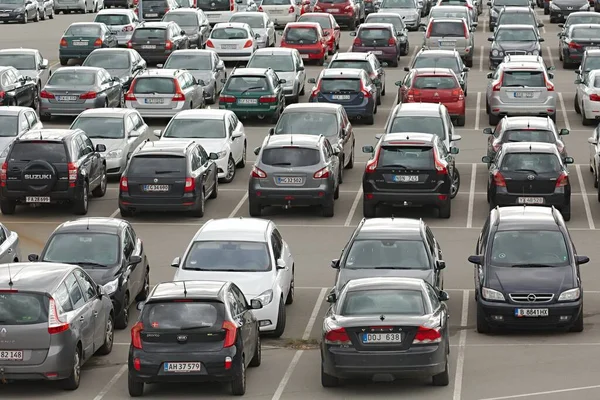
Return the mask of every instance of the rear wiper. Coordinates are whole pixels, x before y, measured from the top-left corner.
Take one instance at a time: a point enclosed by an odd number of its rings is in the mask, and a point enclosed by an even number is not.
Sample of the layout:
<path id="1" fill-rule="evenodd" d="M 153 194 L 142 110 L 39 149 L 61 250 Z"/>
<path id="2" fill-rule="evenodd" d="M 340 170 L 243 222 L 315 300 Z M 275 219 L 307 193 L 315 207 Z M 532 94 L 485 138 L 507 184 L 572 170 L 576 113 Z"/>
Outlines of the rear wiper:
<path id="1" fill-rule="evenodd" d="M 163 37 L 148 37 L 145 39 L 154 40 L 163 39 Z"/>
<path id="2" fill-rule="evenodd" d="M 292 164 L 289 162 L 280 162 L 278 163 L 273 163 L 270 165 L 275 166 L 289 166 Z"/>
<path id="3" fill-rule="evenodd" d="M 92 262 L 80 261 L 76 261 L 69 264 L 77 264 L 81 266 L 86 266 L 97 267 L 106 268 L 107 266 L 103 264 Z"/>
<path id="4" fill-rule="evenodd" d="M 536 171 L 532 169 L 515 169 L 514 172 L 530 172 L 537 175 L 538 174 L 537 171 Z"/>
<path id="5" fill-rule="evenodd" d="M 372 269 L 379 270 L 411 270 L 414 268 L 406 267 L 398 267 L 389 266 L 385 267 L 375 267 Z"/>
<path id="6" fill-rule="evenodd" d="M 542 268 L 546 267 L 551 268 L 555 267 L 555 265 L 544 264 L 532 263 L 524 263 L 520 264 L 515 264 L 510 267 L 519 268 L 529 268 L 527 267 L 536 268 Z"/>
<path id="7" fill-rule="evenodd" d="M 154 174 L 164 174 L 180 172 L 182 171 L 178 170 L 158 170 L 154 172 L 156 173 Z"/>
<path id="8" fill-rule="evenodd" d="M 255 90 L 262 89 L 262 85 L 261 87 L 255 86 L 256 87 L 252 87 L 248 88 L 241 92 L 241 96 L 242 95 L 251 90 Z"/>
<path id="9" fill-rule="evenodd" d="M 404 169 L 408 169 L 408 167 L 404 165 L 400 164 L 386 164 L 388 165 L 383 165 L 380 167 L 395 167 Z"/>
<path id="10" fill-rule="evenodd" d="M 183 331 L 188 330 L 199 329 L 203 328 L 207 328 L 213 326 L 210 324 L 204 324 L 202 325 L 195 325 L 182 327 L 179 329 Z"/>

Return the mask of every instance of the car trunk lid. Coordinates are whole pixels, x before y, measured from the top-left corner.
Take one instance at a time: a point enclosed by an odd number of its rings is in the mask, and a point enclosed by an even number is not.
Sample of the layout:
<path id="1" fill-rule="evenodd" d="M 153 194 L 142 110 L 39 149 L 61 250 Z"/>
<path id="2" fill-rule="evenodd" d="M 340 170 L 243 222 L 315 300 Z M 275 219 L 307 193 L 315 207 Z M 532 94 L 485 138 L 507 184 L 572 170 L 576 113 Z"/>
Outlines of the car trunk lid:
<path id="1" fill-rule="evenodd" d="M 430 190 L 435 188 L 438 183 L 437 171 L 435 167 L 434 150 L 431 143 L 419 142 L 412 143 L 408 142 L 401 145 L 397 145 L 393 143 L 382 145 L 379 152 L 377 165 L 374 178 L 377 187 L 386 190 L 402 191 L 421 190 Z"/>
<path id="2" fill-rule="evenodd" d="M 457 80 L 453 76 L 447 75 L 419 75 L 414 80 L 411 89 L 407 94 L 409 102 L 445 103 L 456 102 L 465 97 Z"/>
<path id="3" fill-rule="evenodd" d="M 127 183 L 129 195 L 133 197 L 172 198 L 181 198 L 184 194 L 186 174 L 186 159 L 182 154 L 181 156 L 160 154 L 156 155 L 149 154 L 134 156 L 127 171 Z"/>
<path id="4" fill-rule="evenodd" d="M 506 191 L 513 194 L 550 194 L 554 193 L 559 177 L 562 172 L 561 164 L 555 154 L 547 153 L 509 153 L 503 158 L 500 170 L 506 184 Z"/>
<path id="5" fill-rule="evenodd" d="M 365 97 L 362 91 L 362 85 L 359 78 L 353 78 L 345 77 L 343 78 L 324 78 L 320 81 L 320 85 L 318 97 L 318 101 L 324 101 L 344 105 L 360 105 L 363 101 Z"/>
<path id="6" fill-rule="evenodd" d="M 290 188 L 317 188 L 320 184 L 320 179 L 312 178 L 319 169 L 321 157 L 318 149 L 292 145 L 282 147 L 268 148 L 263 151 L 260 162 L 264 165 L 267 173 L 268 179 L 262 181 L 260 186 L 285 189 Z"/>
<path id="7" fill-rule="evenodd" d="M 171 107 L 173 102 L 173 99 L 177 92 L 176 83 L 173 78 L 165 77 L 144 77 L 142 78 L 136 79 L 132 92 L 134 99 L 133 101 L 129 95 L 126 98 L 126 100 L 135 102 L 135 108 L 142 109 L 161 109 Z"/>

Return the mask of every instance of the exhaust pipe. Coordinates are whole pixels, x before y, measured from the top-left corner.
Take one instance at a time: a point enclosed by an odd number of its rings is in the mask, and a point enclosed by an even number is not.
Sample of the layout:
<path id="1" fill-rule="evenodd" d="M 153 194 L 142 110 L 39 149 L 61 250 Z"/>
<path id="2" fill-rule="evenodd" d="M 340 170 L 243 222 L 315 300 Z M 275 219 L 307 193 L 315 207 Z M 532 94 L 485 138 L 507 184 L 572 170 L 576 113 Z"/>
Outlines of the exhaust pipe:
<path id="1" fill-rule="evenodd" d="M 360 115 L 359 114 L 356 118 L 357 120 L 361 120 L 362 116 Z"/>
<path id="2" fill-rule="evenodd" d="M 260 120 L 264 120 L 265 119 L 265 115 L 259 115 L 256 117 Z"/>

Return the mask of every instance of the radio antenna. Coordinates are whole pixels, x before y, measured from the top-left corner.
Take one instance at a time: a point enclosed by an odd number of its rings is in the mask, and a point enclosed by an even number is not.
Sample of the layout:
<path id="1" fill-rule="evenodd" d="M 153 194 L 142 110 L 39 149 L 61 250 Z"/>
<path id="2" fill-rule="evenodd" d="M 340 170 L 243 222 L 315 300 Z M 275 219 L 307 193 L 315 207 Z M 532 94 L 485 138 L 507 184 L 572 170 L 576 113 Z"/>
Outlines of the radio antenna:
<path id="1" fill-rule="evenodd" d="M 9 280 L 8 284 L 10 288 L 11 290 L 12 288 L 14 283 L 13 283 L 11 270 L 10 265 L 10 263 L 8 263 L 7 266 L 9 276 Z"/>
<path id="2" fill-rule="evenodd" d="M 91 219 L 87 218 L 87 223 L 86 230 L 90 231 L 89 230 L 89 226 L 90 220 Z"/>
<path id="3" fill-rule="evenodd" d="M 182 281 L 184 290 L 184 296 L 187 296 L 187 290 L 185 281 Z"/>

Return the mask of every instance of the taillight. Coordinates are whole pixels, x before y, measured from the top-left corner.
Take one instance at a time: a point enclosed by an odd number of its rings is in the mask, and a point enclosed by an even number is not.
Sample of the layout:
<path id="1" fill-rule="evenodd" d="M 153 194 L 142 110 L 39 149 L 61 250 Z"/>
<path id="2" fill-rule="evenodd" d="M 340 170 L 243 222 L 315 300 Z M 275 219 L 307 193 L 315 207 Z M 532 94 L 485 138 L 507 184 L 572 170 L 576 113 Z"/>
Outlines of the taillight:
<path id="1" fill-rule="evenodd" d="M 313 8 L 314 12 L 322 12 L 322 8 L 316 5 Z"/>
<path id="2" fill-rule="evenodd" d="M 464 93 L 462 89 L 456 89 L 452 91 L 452 96 L 454 97 L 458 97 L 458 100 L 464 100 Z"/>
<path id="3" fill-rule="evenodd" d="M 502 72 L 497 83 L 496 83 L 492 86 L 492 90 L 495 91 L 500 91 L 501 86 L 502 88 L 503 76 L 503 72 Z"/>
<path id="4" fill-rule="evenodd" d="M 349 344 L 351 343 L 350 339 L 347 333 L 344 328 L 337 328 L 339 329 L 334 329 L 327 332 L 324 339 L 327 344 L 337 344 L 335 345 Z"/>
<path id="5" fill-rule="evenodd" d="M 500 187 L 506 187 L 506 183 L 504 178 L 502 174 L 498 171 L 494 173 L 493 178 L 495 186 Z"/>
<path id="6" fill-rule="evenodd" d="M 545 81 L 546 87 L 548 91 L 554 91 L 554 84 L 550 82 L 547 76 L 544 77 Z"/>
<path id="7" fill-rule="evenodd" d="M 352 13 L 354 12 L 354 8 L 353 7 L 349 5 L 350 6 L 346 6 L 344 9 L 345 12 L 352 12 Z"/>
<path id="8" fill-rule="evenodd" d="M 99 39 L 96 39 L 94 43 L 94 47 L 102 47 L 103 43 L 102 39 L 98 38 Z"/>
<path id="9" fill-rule="evenodd" d="M 434 148 L 434 156 L 435 168 L 436 170 L 438 175 L 447 175 L 448 171 L 446 163 L 440 159 L 438 155 L 436 150 Z"/>
<path id="10" fill-rule="evenodd" d="M 75 187 L 78 173 L 78 167 L 73 163 L 68 163 L 68 175 L 69 187 Z"/>
<path id="11" fill-rule="evenodd" d="M 163 12 L 167 13 L 171 10 L 169 8 L 165 8 L 165 11 Z"/>
<path id="12" fill-rule="evenodd" d="M 312 98 L 316 98 L 318 95 L 320 91 L 321 85 L 321 81 L 320 79 L 317 85 L 312 91 L 310 97 Z"/>
<path id="13" fill-rule="evenodd" d="M 49 99 L 55 99 L 55 96 L 51 93 L 48 92 L 44 90 L 43 89 L 40 93 L 40 98 Z"/>
<path id="14" fill-rule="evenodd" d="M 415 101 L 419 99 L 421 94 L 419 90 L 411 89 L 407 92 L 407 94 L 406 95 L 409 102 Z"/>
<path id="15" fill-rule="evenodd" d="M 133 84 L 130 89 L 125 95 L 124 100 L 127 101 L 137 101 L 137 99 L 135 95 L 133 93 Z"/>
<path id="16" fill-rule="evenodd" d="M 355 38 L 353 42 L 353 45 L 356 46 L 362 46 L 362 42 L 361 39 L 357 38 Z"/>
<path id="17" fill-rule="evenodd" d="M 68 45 L 67 41 L 65 40 L 67 39 L 62 38 L 60 41 L 60 46 L 63 47 L 67 47 Z"/>
<path id="18" fill-rule="evenodd" d="M 295 13 L 295 8 L 294 6 L 290 6 L 289 11 L 288 9 L 288 13 L 291 13 L 289 14 Z"/>
<path id="19" fill-rule="evenodd" d="M 133 46 L 132 41 L 128 41 L 127 43 L 127 47 L 129 48 L 133 48 Z"/>
<path id="20" fill-rule="evenodd" d="M 254 178 L 263 179 L 267 178 L 267 174 L 256 166 L 253 166 L 252 170 L 251 171 L 251 177 Z"/>
<path id="21" fill-rule="evenodd" d="M 277 101 L 277 97 L 275 96 L 261 96 L 259 100 L 260 103 L 276 103 Z"/>
<path id="22" fill-rule="evenodd" d="M 439 328 L 433 328 L 419 327 L 415 335 L 413 342 L 413 344 L 428 344 L 437 343 L 441 342 L 441 333 L 439 332 Z"/>
<path id="23" fill-rule="evenodd" d="M 574 42 L 570 42 L 568 45 L 569 48 L 574 49 L 581 49 L 583 46 L 579 44 Z"/>
<path id="24" fill-rule="evenodd" d="M 124 32 L 130 32 L 134 31 L 134 27 L 130 25 L 126 26 L 121 30 Z"/>
<path id="25" fill-rule="evenodd" d="M 590 101 L 600 101 L 600 95 L 595 94 L 591 94 L 589 97 Z"/>
<path id="26" fill-rule="evenodd" d="M 128 178 L 123 176 L 122 176 L 120 180 L 120 183 L 119 188 L 121 192 L 128 192 Z"/>
<path id="27" fill-rule="evenodd" d="M 248 48 L 253 46 L 253 41 L 251 40 L 247 40 L 246 44 L 245 42 L 244 48 Z"/>
<path id="28" fill-rule="evenodd" d="M 90 99 L 94 99 L 97 97 L 97 93 L 95 92 L 88 92 L 80 95 L 80 99 L 84 99 L 85 100 Z"/>
<path id="29" fill-rule="evenodd" d="M 141 333 L 144 328 L 142 322 L 138 322 L 132 327 L 131 332 L 131 343 L 134 348 L 138 349 L 142 349 L 144 347 L 142 346 Z"/>
<path id="30" fill-rule="evenodd" d="M 235 5 L 234 1 L 236 0 L 230 0 L 230 11 L 235 11 Z"/>
<path id="31" fill-rule="evenodd" d="M 391 37 L 388 41 L 388 46 L 394 46 L 396 45 L 396 41 L 395 38 Z"/>
<path id="32" fill-rule="evenodd" d="M 263 12 L 264 11 L 262 7 L 263 6 L 259 6 L 258 10 L 259 12 Z"/>
<path id="33" fill-rule="evenodd" d="M 425 37 L 428 38 L 430 38 L 432 31 L 432 24 L 429 24 L 427 29 Z"/>
<path id="34" fill-rule="evenodd" d="M 231 347 L 235 345 L 237 333 L 237 326 L 233 323 L 229 321 L 224 321 L 222 325 L 222 329 L 226 331 L 226 333 L 223 346 L 225 348 Z"/>
<path id="35" fill-rule="evenodd" d="M 7 176 L 7 162 L 4 162 L 0 170 L 0 185 L 1 187 L 5 187 L 6 186 Z"/>
<path id="36" fill-rule="evenodd" d="M 196 183 L 194 178 L 190 177 L 186 177 L 188 178 L 185 178 L 185 183 L 184 192 L 189 193 L 194 191 Z"/>
<path id="37" fill-rule="evenodd" d="M 361 92 L 365 98 L 371 98 L 372 96 L 372 95 L 366 88 L 362 82 L 361 80 Z"/>
<path id="38" fill-rule="evenodd" d="M 4 98 L 6 94 L 6 92 L 4 91 L 0 91 L 0 98 Z"/>
<path id="39" fill-rule="evenodd" d="M 378 164 L 380 153 L 380 148 L 378 148 L 373 158 L 369 160 L 366 164 L 365 171 L 365 173 L 374 173 L 376 170 Z"/>
<path id="40" fill-rule="evenodd" d="M 567 174 L 563 172 L 558 178 L 556 183 L 556 187 L 563 187 L 569 184 L 568 176 Z"/>
<path id="41" fill-rule="evenodd" d="M 48 334 L 57 334 L 65 331 L 69 329 L 69 323 L 62 321 L 59 315 L 56 303 L 54 299 L 50 297 L 49 303 L 48 326 Z"/>
<path id="42" fill-rule="evenodd" d="M 207 40 L 206 45 L 206 47 L 214 48 L 214 45 L 211 40 Z"/>
<path id="43" fill-rule="evenodd" d="M 165 44 L 165 49 L 167 50 L 171 50 L 173 47 L 173 43 L 170 41 L 166 41 Z"/>
<path id="44" fill-rule="evenodd" d="M 322 179 L 329 178 L 330 174 L 329 170 L 326 166 L 325 168 L 323 168 L 314 173 L 313 178 L 318 179 Z"/>
<path id="45" fill-rule="evenodd" d="M 220 103 L 235 103 L 236 99 L 236 97 L 235 96 L 225 95 L 220 95 L 219 100 Z"/>
<path id="46" fill-rule="evenodd" d="M 177 80 L 174 80 L 175 88 L 175 93 L 172 99 L 172 101 L 185 101 L 186 99 L 184 94 Z"/>

